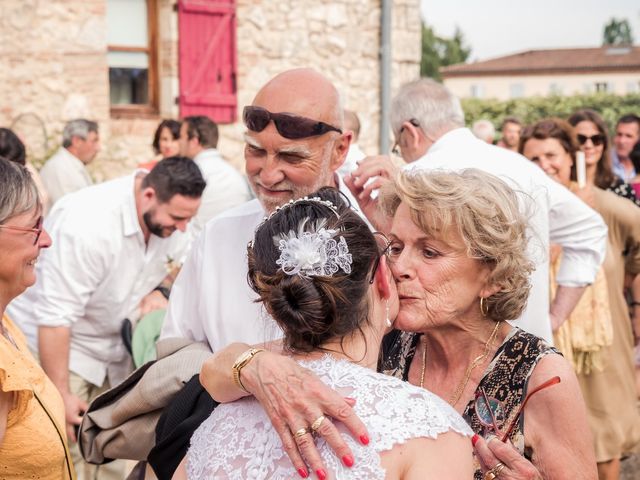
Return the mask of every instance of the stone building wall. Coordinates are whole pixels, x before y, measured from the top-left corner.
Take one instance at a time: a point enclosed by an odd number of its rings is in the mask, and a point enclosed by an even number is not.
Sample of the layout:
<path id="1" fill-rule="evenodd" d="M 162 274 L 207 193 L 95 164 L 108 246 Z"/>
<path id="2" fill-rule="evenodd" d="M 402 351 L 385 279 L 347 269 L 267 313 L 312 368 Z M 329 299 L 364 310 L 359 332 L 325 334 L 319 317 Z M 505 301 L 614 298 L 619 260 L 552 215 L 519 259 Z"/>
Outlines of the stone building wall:
<path id="1" fill-rule="evenodd" d="M 179 95 L 178 65 L 178 28 L 174 0 L 158 0 L 159 100 L 160 115 L 156 118 L 114 118 L 110 116 L 108 74 L 106 54 L 106 0 L 3 0 L 3 14 L 0 18 L 0 55 L 4 68 L 0 70 L 0 126 L 13 126 L 25 138 L 31 157 L 38 163 L 60 143 L 60 133 L 65 121 L 80 116 L 98 120 L 103 148 L 89 169 L 97 181 L 124 174 L 153 156 L 150 145 L 155 128 L 160 118 L 177 117 L 179 113 L 174 99 Z M 252 99 L 259 87 L 276 74 L 289 68 L 310 66 L 326 74 L 342 92 L 345 107 L 358 112 L 362 125 L 360 144 L 367 153 L 378 153 L 380 102 L 380 0 L 338 0 L 320 3 L 315 0 L 237 0 L 238 96 L 239 110 Z M 418 0 L 395 0 L 393 4 L 392 35 L 392 93 L 400 84 L 418 77 L 420 55 L 420 17 Z M 242 169 L 242 124 L 220 125 L 220 150 L 233 164 Z"/>
<path id="2" fill-rule="evenodd" d="M 60 134 L 66 120 L 82 116 L 97 119 L 103 130 L 103 135 L 109 137 L 109 106 L 108 73 L 106 60 L 105 13 L 105 0 L 68 0 L 64 1 L 28 0 L 3 0 L 0 18 L 0 57 L 2 67 L 0 71 L 0 126 L 10 126 L 22 135 L 29 148 L 30 157 L 40 160 L 49 152 L 61 143 Z"/>

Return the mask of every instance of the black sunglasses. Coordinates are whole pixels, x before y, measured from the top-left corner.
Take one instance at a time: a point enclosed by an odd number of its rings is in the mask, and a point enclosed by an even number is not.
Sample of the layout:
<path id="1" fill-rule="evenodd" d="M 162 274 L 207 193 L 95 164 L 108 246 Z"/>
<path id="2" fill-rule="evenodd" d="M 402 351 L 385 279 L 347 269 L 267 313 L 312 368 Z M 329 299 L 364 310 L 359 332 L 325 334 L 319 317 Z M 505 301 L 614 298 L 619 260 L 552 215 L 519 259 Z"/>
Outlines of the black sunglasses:
<path id="1" fill-rule="evenodd" d="M 587 141 L 587 140 L 591 140 L 594 146 L 599 146 L 604 144 L 605 140 L 605 136 L 601 134 L 597 134 L 592 136 L 587 136 L 579 134 L 576 135 L 578 141 L 580 145 L 584 145 Z"/>
<path id="2" fill-rule="evenodd" d="M 283 137 L 289 139 L 300 139 L 309 137 L 322 135 L 330 131 L 334 131 L 342 134 L 342 130 L 326 123 L 308 118 L 289 113 L 273 113 L 261 107 L 255 106 L 246 106 L 243 110 L 243 121 L 245 125 L 250 131 L 259 132 L 265 129 L 272 119 L 278 132 Z"/>

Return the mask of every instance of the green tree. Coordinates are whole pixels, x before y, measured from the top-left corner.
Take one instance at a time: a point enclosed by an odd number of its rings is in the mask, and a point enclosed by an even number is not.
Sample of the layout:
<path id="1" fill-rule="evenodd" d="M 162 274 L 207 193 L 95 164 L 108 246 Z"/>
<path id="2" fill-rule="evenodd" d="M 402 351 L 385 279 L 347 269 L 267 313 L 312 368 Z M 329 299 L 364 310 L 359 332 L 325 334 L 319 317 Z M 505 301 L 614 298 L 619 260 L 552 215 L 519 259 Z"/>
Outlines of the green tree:
<path id="1" fill-rule="evenodd" d="M 605 25 L 603 33 L 603 45 L 633 45 L 633 38 L 630 25 L 627 19 L 618 20 L 615 18 L 611 18 L 611 20 Z"/>
<path id="2" fill-rule="evenodd" d="M 421 68 L 421 75 L 439 80 L 441 80 L 439 70 L 441 67 L 464 62 L 468 59 L 472 49 L 465 45 L 464 35 L 457 26 L 453 38 L 447 38 L 436 35 L 432 28 L 423 23 L 422 28 L 422 45 Z"/>

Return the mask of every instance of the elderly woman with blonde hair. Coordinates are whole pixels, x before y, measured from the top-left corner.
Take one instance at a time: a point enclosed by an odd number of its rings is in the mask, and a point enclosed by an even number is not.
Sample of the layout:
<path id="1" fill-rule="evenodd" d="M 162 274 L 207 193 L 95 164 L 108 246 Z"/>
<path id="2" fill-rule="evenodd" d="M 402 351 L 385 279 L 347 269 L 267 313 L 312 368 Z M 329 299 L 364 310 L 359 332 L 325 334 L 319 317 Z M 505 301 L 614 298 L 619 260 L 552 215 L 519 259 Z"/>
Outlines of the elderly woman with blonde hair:
<path id="1" fill-rule="evenodd" d="M 476 454 L 476 479 L 596 479 L 596 469 L 584 402 L 573 370 L 560 354 L 541 339 L 507 323 L 519 317 L 527 302 L 532 264 L 526 255 L 527 218 L 522 212 L 517 194 L 498 178 L 474 169 L 460 172 L 403 171 L 381 194 L 381 204 L 392 219 L 389 231 L 388 263 L 397 284 L 400 309 L 394 323 L 395 330 L 385 338 L 380 370 L 438 394 L 460 413 L 476 433 L 472 440 Z M 342 421 L 356 437 L 366 434 L 365 428 L 339 395 L 288 360 L 267 352 L 255 362 L 248 363 L 241 372 L 244 385 L 265 406 L 274 424 L 294 428 L 302 422 L 309 424 L 320 414 Z M 230 346 L 207 362 L 201 376 L 213 397 L 222 383 L 231 384 L 232 357 L 242 351 L 243 346 Z M 321 436 L 341 455 L 348 451 L 328 421 Z M 298 444 L 300 453 L 319 469 L 312 441 Z M 288 453 L 296 466 L 302 458 L 296 449 Z"/>

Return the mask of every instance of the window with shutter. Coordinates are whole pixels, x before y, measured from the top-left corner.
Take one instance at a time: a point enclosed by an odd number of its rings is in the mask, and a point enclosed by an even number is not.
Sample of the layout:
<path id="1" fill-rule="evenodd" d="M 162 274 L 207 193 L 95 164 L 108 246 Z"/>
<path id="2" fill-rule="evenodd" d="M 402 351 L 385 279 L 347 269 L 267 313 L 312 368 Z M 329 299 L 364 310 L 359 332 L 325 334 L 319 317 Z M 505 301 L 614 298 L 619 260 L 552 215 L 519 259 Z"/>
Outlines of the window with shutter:
<path id="1" fill-rule="evenodd" d="M 107 11 L 108 55 L 111 115 L 156 113 L 157 109 L 157 74 L 156 29 L 157 17 L 155 0 L 107 0 Z"/>
<path id="2" fill-rule="evenodd" d="M 179 66 L 180 88 L 179 104 L 181 116 L 206 115 L 218 123 L 233 123 L 236 119 L 237 106 L 236 85 L 236 1 L 179 0 L 178 7 L 179 29 Z"/>

